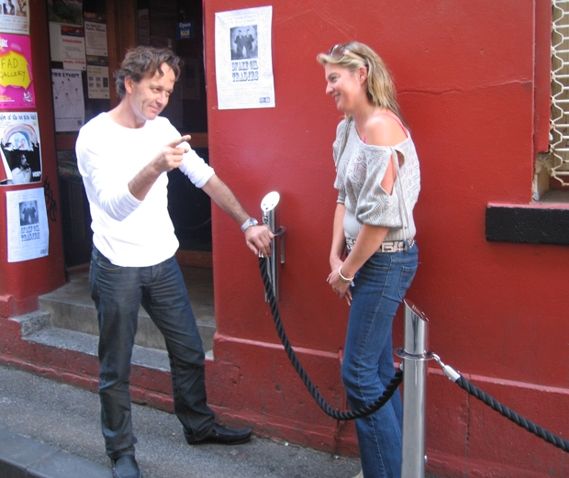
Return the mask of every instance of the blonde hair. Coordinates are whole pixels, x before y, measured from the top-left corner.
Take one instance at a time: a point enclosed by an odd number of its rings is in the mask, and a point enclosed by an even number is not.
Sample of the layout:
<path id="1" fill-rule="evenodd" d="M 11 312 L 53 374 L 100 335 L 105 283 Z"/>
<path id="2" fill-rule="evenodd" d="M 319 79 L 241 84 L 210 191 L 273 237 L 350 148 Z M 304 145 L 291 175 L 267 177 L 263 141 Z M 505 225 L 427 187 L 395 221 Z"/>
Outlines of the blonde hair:
<path id="1" fill-rule="evenodd" d="M 328 53 L 321 53 L 317 55 L 317 61 L 324 66 L 328 64 L 335 65 L 354 71 L 361 67 L 365 67 L 368 71 L 367 84 L 367 96 L 369 100 L 373 105 L 387 109 L 399 116 L 399 108 L 396 97 L 396 91 L 392 77 L 387 67 L 383 61 L 375 51 L 365 44 L 355 41 L 351 41 L 347 43 L 334 45 Z"/>

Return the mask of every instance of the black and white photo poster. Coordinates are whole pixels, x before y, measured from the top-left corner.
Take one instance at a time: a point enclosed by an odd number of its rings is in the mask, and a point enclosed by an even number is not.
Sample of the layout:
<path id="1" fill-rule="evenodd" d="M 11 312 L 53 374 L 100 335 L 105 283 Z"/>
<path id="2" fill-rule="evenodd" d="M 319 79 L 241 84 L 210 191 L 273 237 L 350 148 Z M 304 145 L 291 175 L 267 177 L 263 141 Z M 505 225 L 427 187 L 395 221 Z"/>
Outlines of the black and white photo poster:
<path id="1" fill-rule="evenodd" d="M 272 34 L 271 30 L 272 14 L 272 6 L 267 6 L 231 11 L 219 12 L 215 13 L 215 56 L 218 102 L 218 109 L 270 108 L 275 106 L 274 82 L 272 60 Z"/>
<path id="2" fill-rule="evenodd" d="M 41 181 L 42 170 L 41 147 L 37 112 L 0 112 L 0 152 L 4 171 L 0 171 L 0 180 L 0 184 L 26 184 Z"/>
<path id="3" fill-rule="evenodd" d="M 44 188 L 36 188 L 16 191 L 6 191 L 7 235 L 7 262 L 19 262 L 47 256 L 49 244 L 49 230 L 44 192 Z"/>

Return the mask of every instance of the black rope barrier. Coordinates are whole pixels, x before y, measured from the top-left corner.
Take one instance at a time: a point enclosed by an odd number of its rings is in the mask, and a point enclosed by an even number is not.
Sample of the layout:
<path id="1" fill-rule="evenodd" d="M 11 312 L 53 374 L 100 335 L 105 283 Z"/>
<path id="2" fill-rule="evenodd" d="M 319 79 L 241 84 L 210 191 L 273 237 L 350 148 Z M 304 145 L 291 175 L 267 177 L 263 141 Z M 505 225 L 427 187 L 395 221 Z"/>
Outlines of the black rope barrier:
<path id="1" fill-rule="evenodd" d="M 367 416 L 375 412 L 385 404 L 393 395 L 402 381 L 403 373 L 401 370 L 397 370 L 393 378 L 382 395 L 374 402 L 354 410 L 346 410 L 344 411 L 335 409 L 326 401 L 312 381 L 303 367 L 291 345 L 284 328 L 269 275 L 269 262 L 267 258 L 259 257 L 259 264 L 265 292 L 277 333 L 292 365 L 312 397 L 320 408 L 329 416 L 338 420 L 351 420 Z"/>
<path id="2" fill-rule="evenodd" d="M 488 394 L 468 381 L 467 379 L 452 367 L 443 363 L 439 356 L 433 353 L 432 356 L 442 369 L 445 376 L 464 390 L 491 408 L 521 427 L 549 443 L 561 449 L 566 452 L 569 452 L 569 441 L 553 434 L 549 431 L 529 420 L 521 416 L 516 412 L 510 408 L 504 405 Z"/>
<path id="3" fill-rule="evenodd" d="M 460 387 L 476 398 L 519 426 L 549 443 L 561 449 L 566 452 L 569 452 L 569 441 L 557 436 L 533 422 L 521 416 L 510 408 L 502 404 L 494 398 L 468 381 L 468 380 L 461 375 L 455 382 Z"/>
<path id="4" fill-rule="evenodd" d="M 351 420 L 367 416 L 375 412 L 385 404 L 395 392 L 402 381 L 404 373 L 400 370 L 396 370 L 395 374 L 382 395 L 374 402 L 354 410 L 341 410 L 335 409 L 326 401 L 312 381 L 299 360 L 291 345 L 284 328 L 269 275 L 269 262 L 267 258 L 259 257 L 259 266 L 267 300 L 270 308 L 273 321 L 278 335 L 290 361 L 306 388 L 317 404 L 328 416 L 338 420 Z M 540 438 L 564 451 L 569 453 L 569 441 L 554 434 L 530 420 L 523 417 L 468 381 L 465 377 L 451 367 L 444 364 L 436 354 L 432 354 L 448 378 L 468 393 L 476 398 L 514 423 Z"/>

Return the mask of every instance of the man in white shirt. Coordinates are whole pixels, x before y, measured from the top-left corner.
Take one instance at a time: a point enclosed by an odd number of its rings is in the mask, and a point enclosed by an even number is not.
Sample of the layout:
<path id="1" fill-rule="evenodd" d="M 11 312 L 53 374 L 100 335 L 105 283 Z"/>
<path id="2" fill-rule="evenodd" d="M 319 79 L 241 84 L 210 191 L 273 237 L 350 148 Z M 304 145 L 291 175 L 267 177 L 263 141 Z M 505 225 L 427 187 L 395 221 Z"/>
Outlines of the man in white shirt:
<path id="1" fill-rule="evenodd" d="M 135 438 L 132 431 L 129 388 L 130 363 L 140 304 L 145 308 L 164 336 L 171 364 L 175 412 L 183 426 L 188 444 L 211 443 L 237 444 L 250 440 L 250 428 L 232 429 L 218 424 L 206 400 L 203 348 L 180 269 L 174 257 L 178 244 L 167 208 L 167 172 L 178 168 L 241 226 L 247 246 L 256 254 L 269 255 L 272 232 L 247 214 L 231 191 L 188 144 L 189 136 L 182 136 L 161 113 L 166 106 L 180 72 L 179 59 L 171 50 L 148 47 L 138 47 L 128 51 L 115 77 L 120 102 L 115 108 L 94 118 L 81 128 L 76 145 L 77 160 L 91 209 L 93 240 L 90 279 L 92 296 L 97 307 L 100 333 L 99 349 L 100 375 L 99 387 L 103 435 L 115 478 L 133 478 L 141 476 L 134 454 Z"/>

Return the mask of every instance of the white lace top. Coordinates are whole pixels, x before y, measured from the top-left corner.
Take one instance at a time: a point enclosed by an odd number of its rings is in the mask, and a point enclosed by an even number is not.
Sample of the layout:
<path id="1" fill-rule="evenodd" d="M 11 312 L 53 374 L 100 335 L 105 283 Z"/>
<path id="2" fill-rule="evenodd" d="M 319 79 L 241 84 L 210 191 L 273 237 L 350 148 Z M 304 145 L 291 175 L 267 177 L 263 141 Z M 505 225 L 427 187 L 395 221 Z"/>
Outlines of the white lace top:
<path id="1" fill-rule="evenodd" d="M 334 186 L 339 192 L 337 202 L 345 204 L 344 231 L 347 239 L 352 241 L 356 239 L 362 224 L 387 227 L 391 229 L 384 240 L 389 241 L 414 239 L 416 231 L 413 215 L 413 210 L 418 198 L 420 187 L 420 170 L 418 157 L 414 144 L 408 131 L 404 141 L 394 146 L 381 146 L 365 144 L 359 137 L 353 121 L 349 122 L 348 136 L 342 155 L 338 157 L 344 140 L 347 120 L 342 120 L 337 127 L 336 139 L 333 145 L 333 155 L 337 173 Z M 391 194 L 387 193 L 381 186 L 389 163 L 398 151 L 400 158 L 396 181 Z"/>

